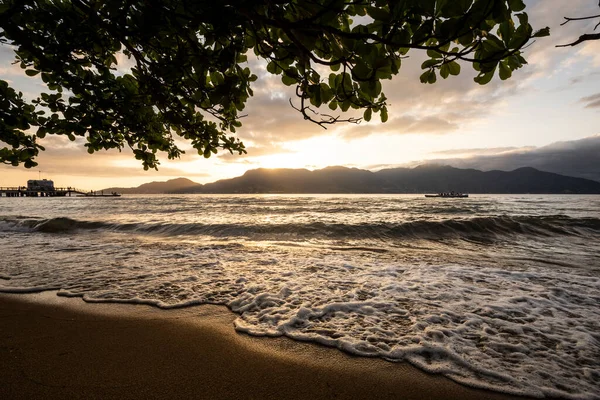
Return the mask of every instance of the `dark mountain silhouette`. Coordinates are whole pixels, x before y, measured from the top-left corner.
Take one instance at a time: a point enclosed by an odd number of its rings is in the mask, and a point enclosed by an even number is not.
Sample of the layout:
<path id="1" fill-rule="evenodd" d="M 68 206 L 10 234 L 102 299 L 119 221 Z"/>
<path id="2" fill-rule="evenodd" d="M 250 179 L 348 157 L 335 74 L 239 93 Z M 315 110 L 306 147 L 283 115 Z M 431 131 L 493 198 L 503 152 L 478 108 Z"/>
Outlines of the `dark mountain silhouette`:
<path id="1" fill-rule="evenodd" d="M 525 193 L 548 194 L 557 193 L 600 194 L 600 182 L 540 171 L 529 167 L 521 168 L 508 172 L 495 170 L 484 172 L 473 169 L 460 169 L 448 166 L 432 165 L 425 165 L 414 168 L 400 168 L 386 169 L 375 172 L 353 168 L 339 167 L 330 167 L 313 171 L 305 169 L 257 169 L 247 171 L 244 175 L 203 185 L 182 178 L 165 182 L 155 182 L 129 189 L 110 188 L 104 191 L 116 191 L 120 193 L 318 193 L 431 193 L 450 191 L 473 193 Z M 172 183 L 177 181 L 180 186 Z"/>
<path id="2" fill-rule="evenodd" d="M 222 180 L 196 188 L 194 192 L 203 193 L 363 193 L 372 193 L 379 192 L 380 185 L 373 172 L 354 168 L 336 167 L 328 167 L 320 170 L 312 171 L 305 169 L 260 169 L 250 170 L 240 177 Z"/>
<path id="3" fill-rule="evenodd" d="M 125 194 L 154 194 L 171 193 L 198 186 L 199 184 L 186 178 L 179 178 L 161 182 L 152 182 L 144 184 L 134 188 L 120 188 L 116 187 L 112 188 L 104 189 L 104 192 L 115 192 Z"/>
<path id="4" fill-rule="evenodd" d="M 481 170 L 502 170 L 506 171 L 527 166 L 544 171 L 552 172 L 568 176 L 577 177 L 594 180 L 600 182 L 600 134 L 589 137 L 571 141 L 557 142 L 546 146 L 530 149 L 515 149 L 504 153 L 487 155 L 483 154 L 477 155 L 475 149 L 475 154 L 460 158 L 449 158 L 426 161 L 430 163 L 436 163 L 453 166 L 459 168 L 473 168 Z"/>

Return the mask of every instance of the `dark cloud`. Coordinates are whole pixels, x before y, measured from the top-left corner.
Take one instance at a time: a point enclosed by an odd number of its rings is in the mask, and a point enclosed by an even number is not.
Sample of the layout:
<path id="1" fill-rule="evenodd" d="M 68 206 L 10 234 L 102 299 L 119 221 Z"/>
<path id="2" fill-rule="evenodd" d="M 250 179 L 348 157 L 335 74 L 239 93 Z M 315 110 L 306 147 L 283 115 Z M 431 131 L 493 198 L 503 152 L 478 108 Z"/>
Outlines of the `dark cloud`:
<path id="1" fill-rule="evenodd" d="M 586 108 L 600 108 L 600 99 L 597 100 L 592 102 L 591 102 L 586 105 Z"/>
<path id="2" fill-rule="evenodd" d="M 457 154 L 462 153 L 473 153 L 473 157 L 463 158 L 448 158 L 428 160 L 424 162 L 440 163 L 462 168 L 473 168 L 483 170 L 512 170 L 522 167 L 533 167 L 545 171 L 600 181 L 600 135 L 597 135 L 578 140 L 559 142 L 546 146 L 537 148 L 523 148 L 494 155 L 478 154 L 473 149 L 453 150 Z"/>
<path id="3" fill-rule="evenodd" d="M 443 155 L 496 155 L 508 152 L 519 150 L 523 151 L 523 148 L 515 147 L 498 147 L 496 148 L 482 148 L 460 149 L 453 149 L 451 150 L 437 151 L 430 154 Z M 533 147 L 529 149 L 534 149 Z"/>
<path id="4" fill-rule="evenodd" d="M 600 108 L 600 93 L 597 94 L 585 97 L 583 97 L 580 101 L 584 103 L 587 103 L 585 107 L 586 108 Z"/>
<path id="5" fill-rule="evenodd" d="M 570 79 L 570 83 L 572 84 L 576 84 L 596 79 L 600 75 L 600 71 L 595 70 L 588 73 L 576 76 Z M 569 86 L 565 86 L 564 90 L 565 89 L 571 88 Z"/>

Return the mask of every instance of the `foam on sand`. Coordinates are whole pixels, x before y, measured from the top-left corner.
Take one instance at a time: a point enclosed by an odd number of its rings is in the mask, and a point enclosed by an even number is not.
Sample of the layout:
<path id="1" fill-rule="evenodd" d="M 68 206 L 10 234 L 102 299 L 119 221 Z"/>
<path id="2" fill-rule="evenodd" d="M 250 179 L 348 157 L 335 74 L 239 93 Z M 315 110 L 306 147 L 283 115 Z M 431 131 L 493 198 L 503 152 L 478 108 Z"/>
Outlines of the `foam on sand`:
<path id="1" fill-rule="evenodd" d="M 212 259 L 201 262 L 201 248 L 190 260 L 180 257 L 180 263 L 165 265 L 163 259 L 178 260 L 179 247 L 175 246 L 169 251 L 161 250 L 162 259 L 143 258 L 146 265 L 134 264 L 134 258 L 126 258 L 127 262 L 101 266 L 83 263 L 73 264 L 65 274 L 51 266 L 27 271 L 23 268 L 9 280 L 0 281 L 0 291 L 21 292 L 61 287 L 61 295 L 82 296 L 86 301 L 152 304 L 165 309 L 205 303 L 224 304 L 239 315 L 235 322 L 237 331 L 260 336 L 281 336 L 333 346 L 356 355 L 381 357 L 393 361 L 405 360 L 427 371 L 442 374 L 466 385 L 514 394 L 579 399 L 597 399 L 600 355 L 600 278 L 573 272 L 542 270 L 510 271 L 475 265 L 404 264 L 393 262 L 393 255 L 365 253 L 354 254 L 352 264 L 346 260 L 347 252 L 331 252 L 308 258 L 303 248 L 290 248 L 287 253 L 271 250 L 245 249 L 223 245 L 211 250 Z M 139 258 L 139 251 L 156 251 L 157 244 L 148 247 L 132 244 L 132 254 Z M 66 257 L 77 257 L 68 251 Z"/>

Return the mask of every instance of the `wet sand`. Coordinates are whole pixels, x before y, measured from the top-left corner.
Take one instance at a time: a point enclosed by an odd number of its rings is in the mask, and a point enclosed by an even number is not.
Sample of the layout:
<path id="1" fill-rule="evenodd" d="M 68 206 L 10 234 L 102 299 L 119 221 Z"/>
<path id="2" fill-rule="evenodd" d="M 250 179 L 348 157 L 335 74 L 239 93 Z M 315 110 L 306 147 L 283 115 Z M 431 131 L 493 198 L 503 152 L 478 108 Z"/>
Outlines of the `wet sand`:
<path id="1" fill-rule="evenodd" d="M 466 387 L 440 376 L 427 374 L 405 363 L 392 363 L 377 359 L 350 356 L 336 349 L 279 338 L 257 338 L 235 332 L 233 325 L 235 315 L 222 306 L 202 306 L 171 310 L 162 310 L 149 306 L 125 304 L 90 304 L 76 298 L 57 297 L 52 291 L 38 294 L 16 295 L 0 294 L 0 399 L 7 399 L 159 399 L 176 398 L 219 399 L 525 399 Z"/>

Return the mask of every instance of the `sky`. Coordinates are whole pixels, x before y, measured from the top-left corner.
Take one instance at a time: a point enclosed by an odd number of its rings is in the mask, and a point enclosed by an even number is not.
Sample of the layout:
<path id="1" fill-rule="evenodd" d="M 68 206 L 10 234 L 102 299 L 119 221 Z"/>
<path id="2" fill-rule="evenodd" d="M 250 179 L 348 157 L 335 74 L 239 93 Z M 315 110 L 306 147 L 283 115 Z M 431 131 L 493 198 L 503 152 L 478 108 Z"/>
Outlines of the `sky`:
<path id="1" fill-rule="evenodd" d="M 0 186 L 23 186 L 28 179 L 51 178 L 60 187 L 71 186 L 94 191 L 108 187 L 129 187 L 148 182 L 184 177 L 203 183 L 241 175 L 247 170 L 257 168 L 303 168 L 314 169 L 337 165 L 375 170 L 395 166 L 411 166 L 431 162 L 481 169 L 510 169 L 527 166 L 600 180 L 600 150 L 600 127 L 600 41 L 585 42 L 575 47 L 555 48 L 557 44 L 570 43 L 584 33 L 592 32 L 597 21 L 572 22 L 560 27 L 564 16 L 578 17 L 599 14 L 598 0 L 526 0 L 526 11 L 534 29 L 550 26 L 552 36 L 538 39 L 523 52 L 528 64 L 506 81 L 497 78 L 483 87 L 473 81 L 475 73 L 470 65 L 463 63 L 461 74 L 430 85 L 420 84 L 422 55 L 413 50 L 403 62 L 400 73 L 391 80 L 384 83 L 384 91 L 388 99 L 389 121 L 383 125 L 374 118 L 370 123 L 334 125 L 326 130 L 303 119 L 288 103 L 295 96 L 292 89 L 283 85 L 278 76 L 269 76 L 262 61 L 251 61 L 252 71 L 260 77 L 253 87 L 254 97 L 248 102 L 238 134 L 247 147 L 248 154 L 243 156 L 220 153 L 206 160 L 182 141 L 182 147 L 187 152 L 178 160 L 170 162 L 163 153 L 158 171 L 145 171 L 129 151 L 87 153 L 81 142 L 71 142 L 61 137 L 49 136 L 41 143 L 48 149 L 37 158 L 39 166 L 32 169 L 0 165 Z M 30 97 L 41 90 L 40 81 L 26 76 L 18 66 L 12 64 L 12 50 L 0 47 L 0 76 Z M 124 57 L 119 67 L 127 70 L 128 62 Z"/>

